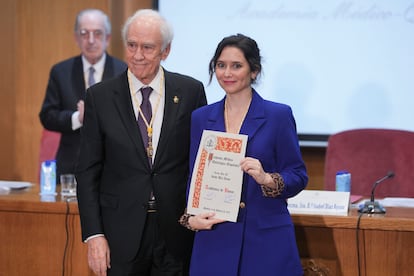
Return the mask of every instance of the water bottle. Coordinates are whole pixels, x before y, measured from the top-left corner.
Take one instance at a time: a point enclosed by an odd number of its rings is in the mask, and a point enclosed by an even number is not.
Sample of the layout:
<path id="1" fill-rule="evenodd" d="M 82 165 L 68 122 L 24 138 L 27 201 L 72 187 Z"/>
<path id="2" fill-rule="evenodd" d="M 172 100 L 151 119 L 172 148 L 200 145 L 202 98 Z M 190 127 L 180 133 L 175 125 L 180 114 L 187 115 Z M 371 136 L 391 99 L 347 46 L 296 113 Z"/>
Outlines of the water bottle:
<path id="1" fill-rule="evenodd" d="M 351 190 L 351 174 L 347 171 L 338 171 L 336 174 L 336 191 L 346 192 L 350 192 Z"/>
<path id="2" fill-rule="evenodd" d="M 47 160 L 43 162 L 42 162 L 41 166 L 40 181 L 40 193 L 43 195 L 55 195 L 56 193 L 56 161 L 54 160 Z"/>

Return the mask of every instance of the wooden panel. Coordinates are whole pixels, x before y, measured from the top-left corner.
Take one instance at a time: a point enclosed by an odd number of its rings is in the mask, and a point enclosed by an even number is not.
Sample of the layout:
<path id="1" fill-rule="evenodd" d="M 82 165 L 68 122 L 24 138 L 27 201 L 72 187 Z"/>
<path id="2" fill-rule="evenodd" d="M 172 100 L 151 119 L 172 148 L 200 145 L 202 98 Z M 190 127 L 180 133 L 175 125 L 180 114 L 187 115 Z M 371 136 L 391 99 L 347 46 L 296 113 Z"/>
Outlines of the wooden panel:
<path id="1" fill-rule="evenodd" d="M 15 104 L 16 100 L 15 89 L 16 85 L 14 80 L 16 73 L 16 63 L 15 38 L 17 22 L 17 17 L 15 16 L 16 4 L 13 0 L 1 1 L 0 18 L 0 31 L 2 35 L 2 43 L 0 43 L 0 58 L 1 62 L 0 71 L 0 147 L 0 178 L 7 179 L 12 179 L 12 172 L 14 167 L 15 159 L 14 149 L 15 147 L 15 128 L 16 122 L 14 121 L 15 113 Z"/>
<path id="2" fill-rule="evenodd" d="M 63 275 L 63 267 L 66 275 L 93 275 L 87 265 L 87 246 L 81 241 L 80 222 L 76 202 L 66 202 L 58 196 L 54 197 L 55 202 L 41 201 L 38 185 L 23 191 L 18 191 L 0 195 L 0 237 L 2 237 L 2 243 L 0 247 L 0 275 L 16 276 L 25 275 L 41 276 L 46 275 Z"/>
<path id="3" fill-rule="evenodd" d="M 65 252 L 66 236 L 65 226 L 66 224 L 66 218 L 64 213 L 59 214 L 43 213 L 19 212 L 6 212 L 0 211 L 0 237 L 8 237 L 2 240 L 2 244 L 0 248 L 0 259 L 2 264 L 0 267 L 0 275 L 16 276 L 25 275 L 62 275 L 62 267 L 65 268 L 65 275 L 94 275 L 88 268 L 86 245 L 81 243 L 79 217 L 72 214 L 68 216 L 68 244 Z M 63 267 L 64 260 L 63 256 L 66 251 L 65 264 Z M 80 254 L 81 258 L 75 256 Z"/>
<path id="4" fill-rule="evenodd" d="M 324 190 L 324 165 L 326 150 L 326 148 L 322 147 L 314 147 L 316 148 L 309 147 L 305 147 L 301 149 L 302 155 L 306 165 L 309 178 L 308 185 L 306 189 L 313 190 Z"/>
<path id="5" fill-rule="evenodd" d="M 306 271 L 306 275 L 366 275 L 370 276 L 383 275 L 412 275 L 411 265 L 414 261 L 414 214 L 411 208 L 394 208 L 388 207 L 386 215 L 362 215 L 358 231 L 358 241 L 356 237 L 357 231 L 357 223 L 359 215 L 356 209 L 351 210 L 348 216 L 312 215 L 292 215 L 296 231 L 296 236 L 301 259 Z"/>
<path id="6" fill-rule="evenodd" d="M 358 264 L 355 236 L 355 230 L 351 229 L 332 228 L 324 227 L 302 227 L 296 226 L 296 235 L 301 258 L 306 260 L 313 259 L 315 267 L 322 268 L 327 274 L 325 275 L 357 275 Z"/>
<path id="7" fill-rule="evenodd" d="M 379 276 L 383 272 L 387 271 L 389 275 L 398 275 L 405 276 L 413 275 L 414 271 L 412 267 L 414 263 L 414 232 L 402 231 L 391 231 L 374 230 L 367 232 L 364 235 L 366 255 L 366 270 L 370 272 L 368 275 L 376 275 L 373 272 L 377 271 Z"/>

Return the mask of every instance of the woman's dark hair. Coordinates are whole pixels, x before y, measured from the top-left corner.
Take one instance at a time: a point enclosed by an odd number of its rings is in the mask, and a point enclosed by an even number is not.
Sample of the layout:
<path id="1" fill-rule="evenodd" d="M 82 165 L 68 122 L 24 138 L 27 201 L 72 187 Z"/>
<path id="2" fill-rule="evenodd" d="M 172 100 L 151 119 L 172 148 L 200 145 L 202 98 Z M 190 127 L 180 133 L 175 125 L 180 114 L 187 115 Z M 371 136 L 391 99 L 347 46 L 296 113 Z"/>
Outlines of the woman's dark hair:
<path id="1" fill-rule="evenodd" d="M 217 62 L 217 61 L 221 54 L 224 48 L 229 46 L 238 48 L 242 51 L 249 65 L 252 72 L 257 72 L 257 76 L 256 79 L 252 79 L 251 82 L 255 83 L 258 76 L 260 75 L 262 67 L 261 64 L 261 60 L 260 51 L 256 42 L 256 41 L 242 34 L 233 35 L 223 38 L 222 40 L 218 45 L 214 55 L 209 64 L 209 83 L 211 83 Z"/>

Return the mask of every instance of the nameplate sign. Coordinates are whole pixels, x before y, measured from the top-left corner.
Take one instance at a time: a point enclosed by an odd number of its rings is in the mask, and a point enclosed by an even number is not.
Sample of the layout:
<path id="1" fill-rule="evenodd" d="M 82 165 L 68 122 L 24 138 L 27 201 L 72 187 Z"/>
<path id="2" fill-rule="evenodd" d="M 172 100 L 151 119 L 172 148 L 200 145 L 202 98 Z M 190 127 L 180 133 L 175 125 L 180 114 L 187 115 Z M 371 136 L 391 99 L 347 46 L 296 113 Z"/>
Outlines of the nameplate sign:
<path id="1" fill-rule="evenodd" d="M 288 199 L 288 209 L 290 213 L 295 214 L 316 214 L 339 215 L 347 215 L 348 213 L 350 194 L 349 192 L 326 191 L 316 190 L 304 190 L 294 197 Z"/>

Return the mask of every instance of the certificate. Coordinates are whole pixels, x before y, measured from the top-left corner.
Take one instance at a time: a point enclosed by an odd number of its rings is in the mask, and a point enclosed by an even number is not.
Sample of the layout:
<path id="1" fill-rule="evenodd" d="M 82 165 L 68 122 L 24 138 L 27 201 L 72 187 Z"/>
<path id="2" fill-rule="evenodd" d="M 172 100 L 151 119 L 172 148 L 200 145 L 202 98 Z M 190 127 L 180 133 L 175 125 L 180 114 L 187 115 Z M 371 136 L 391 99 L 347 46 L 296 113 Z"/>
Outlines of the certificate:
<path id="1" fill-rule="evenodd" d="M 209 212 L 214 212 L 216 218 L 223 219 L 229 221 L 236 222 L 238 214 L 242 188 L 243 172 L 240 167 L 240 162 L 245 156 L 247 140 L 247 135 L 235 134 L 208 130 L 204 130 L 202 136 L 196 158 L 192 175 L 187 206 L 187 212 L 194 215 Z"/>

